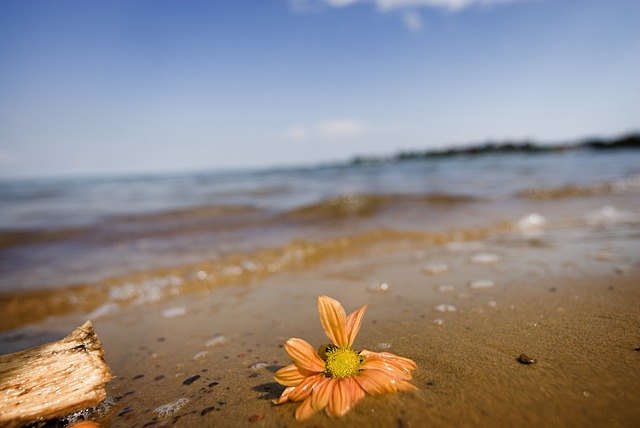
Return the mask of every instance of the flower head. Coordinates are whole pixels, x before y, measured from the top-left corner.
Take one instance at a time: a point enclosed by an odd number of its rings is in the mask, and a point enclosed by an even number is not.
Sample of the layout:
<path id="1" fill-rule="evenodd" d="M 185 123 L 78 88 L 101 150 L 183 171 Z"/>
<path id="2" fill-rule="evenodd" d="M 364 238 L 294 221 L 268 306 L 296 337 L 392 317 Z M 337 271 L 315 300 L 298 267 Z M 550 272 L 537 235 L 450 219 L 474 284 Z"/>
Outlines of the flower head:
<path id="1" fill-rule="evenodd" d="M 318 301 L 318 308 L 323 329 L 333 344 L 321 346 L 317 353 L 311 345 L 302 339 L 292 338 L 286 341 L 285 348 L 293 363 L 275 372 L 275 380 L 286 387 L 279 399 L 274 400 L 274 404 L 303 401 L 295 413 L 296 419 L 303 420 L 324 409 L 329 416 L 336 417 L 344 415 L 360 400 L 367 394 L 373 395 L 416 388 L 408 382 L 411 378 L 410 372 L 417 367 L 412 360 L 386 352 L 379 353 L 363 350 L 359 352 L 351 348 L 360 327 L 367 307 L 366 305 L 347 316 L 342 306 L 338 301 L 327 296 L 319 296 Z"/>

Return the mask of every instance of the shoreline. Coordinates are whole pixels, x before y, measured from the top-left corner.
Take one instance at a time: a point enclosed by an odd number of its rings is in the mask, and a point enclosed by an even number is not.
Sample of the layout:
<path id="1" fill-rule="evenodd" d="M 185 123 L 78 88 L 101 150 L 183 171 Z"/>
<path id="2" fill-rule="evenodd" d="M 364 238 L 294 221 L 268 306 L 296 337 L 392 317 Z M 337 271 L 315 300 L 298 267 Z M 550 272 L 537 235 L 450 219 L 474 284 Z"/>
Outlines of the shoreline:
<path id="1" fill-rule="evenodd" d="M 545 231 L 545 236 L 524 236 L 515 232 L 494 235 L 484 240 L 444 244 L 407 241 L 377 241 L 364 253 L 326 259 L 305 269 L 282 272 L 252 283 L 202 290 L 145 306 L 127 305 L 117 313 L 93 321 L 115 379 L 107 386 L 109 410 L 97 418 L 103 427 L 175 424 L 186 426 L 211 425 L 280 427 L 287 426 L 482 426 L 544 425 L 549 426 L 632 426 L 640 417 L 640 398 L 636 392 L 640 376 L 640 290 L 636 287 L 640 279 L 639 245 L 634 233 L 577 228 Z M 391 352 L 413 359 L 418 365 L 412 381 L 419 391 L 365 398 L 342 419 L 333 420 L 320 413 L 305 423 L 297 423 L 292 416 L 297 404 L 271 405 L 284 388 L 274 383 L 273 372 L 290 362 L 282 346 L 289 337 L 301 337 L 316 347 L 327 342 L 318 319 L 315 300 L 320 293 L 339 299 L 348 311 L 370 304 L 354 348 Z M 83 319 L 76 313 L 0 334 L 1 343 L 15 347 L 65 332 Z M 524 365 L 515 360 L 522 353 L 536 359 L 536 364 Z"/>

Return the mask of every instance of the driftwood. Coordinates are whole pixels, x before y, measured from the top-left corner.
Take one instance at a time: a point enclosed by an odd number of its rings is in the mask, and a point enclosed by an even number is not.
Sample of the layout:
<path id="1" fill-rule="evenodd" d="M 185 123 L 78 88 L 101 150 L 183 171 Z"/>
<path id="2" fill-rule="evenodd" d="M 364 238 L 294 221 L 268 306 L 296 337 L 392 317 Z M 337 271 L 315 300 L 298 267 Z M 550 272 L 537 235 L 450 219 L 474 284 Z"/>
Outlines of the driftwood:
<path id="1" fill-rule="evenodd" d="M 106 398 L 105 386 L 112 378 L 111 373 L 103 358 L 104 352 L 90 320 L 62 340 L 0 357 L 0 427 L 17 427 L 34 421 L 55 418 L 98 404 Z"/>

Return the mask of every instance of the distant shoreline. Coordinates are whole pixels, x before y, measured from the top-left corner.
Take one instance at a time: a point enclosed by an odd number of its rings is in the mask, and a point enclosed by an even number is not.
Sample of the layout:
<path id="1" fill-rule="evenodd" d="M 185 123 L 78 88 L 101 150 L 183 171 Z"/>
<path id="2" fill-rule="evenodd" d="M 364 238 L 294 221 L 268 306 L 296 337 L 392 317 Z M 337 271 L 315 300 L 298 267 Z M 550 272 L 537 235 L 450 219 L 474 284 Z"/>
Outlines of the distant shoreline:
<path id="1" fill-rule="evenodd" d="M 501 153 L 537 153 L 560 152 L 582 149 L 603 150 L 630 149 L 640 149 L 640 134 L 634 133 L 609 139 L 592 138 L 580 141 L 576 143 L 550 144 L 542 144 L 527 140 L 521 141 L 490 142 L 468 146 L 436 150 L 412 151 L 403 151 L 389 157 L 381 156 L 357 156 L 351 159 L 351 165 L 373 164 L 387 162 L 396 162 L 467 155 L 479 155 Z"/>

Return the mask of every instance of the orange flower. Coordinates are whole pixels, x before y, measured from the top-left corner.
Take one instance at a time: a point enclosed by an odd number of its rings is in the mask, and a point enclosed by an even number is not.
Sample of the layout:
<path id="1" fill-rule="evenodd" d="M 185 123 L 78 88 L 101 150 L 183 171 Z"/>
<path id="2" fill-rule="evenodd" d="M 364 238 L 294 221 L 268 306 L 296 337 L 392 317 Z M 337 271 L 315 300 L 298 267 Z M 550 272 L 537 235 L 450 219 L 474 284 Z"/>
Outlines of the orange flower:
<path id="1" fill-rule="evenodd" d="M 364 350 L 360 352 L 350 349 L 359 330 L 366 309 L 366 305 L 347 316 L 342 306 L 338 301 L 327 296 L 319 296 L 318 307 L 321 323 L 326 334 L 333 344 L 320 346 L 318 354 L 311 345 L 302 339 L 292 338 L 286 341 L 285 348 L 294 363 L 275 372 L 275 380 L 286 387 L 279 399 L 272 401 L 276 404 L 303 401 L 294 414 L 297 420 L 304 420 L 324 409 L 329 416 L 336 417 L 344 415 L 360 400 L 367 394 L 372 395 L 417 388 L 406 381 L 411 379 L 410 371 L 416 369 L 416 364 L 411 360 L 386 352 L 377 353 Z"/>

